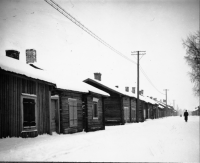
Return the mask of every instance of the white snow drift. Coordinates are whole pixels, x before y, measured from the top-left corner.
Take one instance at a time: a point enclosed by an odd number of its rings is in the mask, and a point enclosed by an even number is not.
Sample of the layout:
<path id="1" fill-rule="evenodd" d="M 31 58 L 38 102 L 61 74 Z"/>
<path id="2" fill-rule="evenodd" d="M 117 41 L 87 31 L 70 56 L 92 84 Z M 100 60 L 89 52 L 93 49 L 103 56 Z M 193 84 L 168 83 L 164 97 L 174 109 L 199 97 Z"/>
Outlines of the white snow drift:
<path id="1" fill-rule="evenodd" d="M 83 132 L 74 134 L 60 135 L 54 133 L 52 136 L 48 135 L 42 135 L 35 138 L 29 138 L 25 139 L 21 138 L 12 138 L 0 139 L 0 161 L 112 161 L 123 162 L 125 161 L 136 162 L 140 161 L 145 162 L 199 162 L 199 117 L 195 116 L 189 116 L 189 121 L 185 123 L 183 117 L 171 117 L 152 120 L 148 120 L 143 123 L 134 123 L 118 126 L 108 126 L 105 130 L 87 133 Z"/>

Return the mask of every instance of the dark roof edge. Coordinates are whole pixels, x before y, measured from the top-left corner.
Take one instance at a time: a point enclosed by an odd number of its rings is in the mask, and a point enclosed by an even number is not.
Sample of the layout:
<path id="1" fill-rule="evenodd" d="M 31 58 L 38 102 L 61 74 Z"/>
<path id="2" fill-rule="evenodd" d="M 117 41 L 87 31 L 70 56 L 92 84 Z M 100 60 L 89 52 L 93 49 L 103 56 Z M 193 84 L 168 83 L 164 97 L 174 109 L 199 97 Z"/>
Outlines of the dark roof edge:
<path id="1" fill-rule="evenodd" d="M 86 83 L 88 84 L 90 84 L 86 82 L 90 81 L 101 86 L 114 92 L 120 95 L 128 96 L 126 95 L 125 95 L 112 89 L 113 88 L 110 88 L 100 83 L 95 81 L 95 80 L 88 78 L 82 81 Z M 98 89 L 99 89 L 99 88 L 98 87 Z M 107 91 L 107 93 L 108 93 L 108 92 Z"/>
<path id="2" fill-rule="evenodd" d="M 110 97 L 107 95 L 105 95 L 91 91 L 88 92 L 90 93 L 100 95 L 106 97 Z"/>

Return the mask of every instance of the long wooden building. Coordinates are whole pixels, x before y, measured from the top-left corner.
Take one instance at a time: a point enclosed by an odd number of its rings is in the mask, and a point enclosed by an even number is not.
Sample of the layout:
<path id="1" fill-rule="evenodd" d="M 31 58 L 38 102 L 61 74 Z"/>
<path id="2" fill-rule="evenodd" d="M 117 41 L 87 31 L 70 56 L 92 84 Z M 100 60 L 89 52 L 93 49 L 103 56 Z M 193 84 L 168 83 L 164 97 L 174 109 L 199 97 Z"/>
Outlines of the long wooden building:
<path id="1" fill-rule="evenodd" d="M 29 65 L 22 62 L 16 59 L 11 58 L 3 56 L 0 56 L 0 138 L 11 137 L 34 137 L 38 135 L 45 134 L 52 134 L 51 125 L 51 90 L 55 87 L 55 83 L 48 76 L 44 71 L 34 68 Z"/>
<path id="2" fill-rule="evenodd" d="M 110 94 L 110 96 L 104 100 L 105 110 L 105 124 L 108 125 L 114 125 L 125 124 L 126 122 L 130 122 L 135 120 L 135 112 L 135 108 L 132 108 L 136 106 L 134 102 L 135 95 L 129 92 L 126 92 L 119 89 L 115 87 L 109 86 L 101 81 L 101 74 L 99 73 L 95 73 L 95 79 L 87 78 L 89 79 L 84 80 L 84 82 L 89 84 L 101 90 Z M 132 101 L 131 99 L 132 97 Z"/>

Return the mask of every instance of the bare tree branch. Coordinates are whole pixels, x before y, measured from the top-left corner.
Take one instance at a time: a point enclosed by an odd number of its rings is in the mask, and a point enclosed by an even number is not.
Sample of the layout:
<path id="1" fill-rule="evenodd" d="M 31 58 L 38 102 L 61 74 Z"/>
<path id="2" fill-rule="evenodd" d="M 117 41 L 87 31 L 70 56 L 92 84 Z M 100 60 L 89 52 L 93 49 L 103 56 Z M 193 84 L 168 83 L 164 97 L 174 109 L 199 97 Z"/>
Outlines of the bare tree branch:
<path id="1" fill-rule="evenodd" d="M 184 57 L 187 63 L 190 67 L 191 68 L 191 72 L 188 73 L 190 77 L 192 83 L 194 83 L 193 91 L 196 96 L 200 96 L 200 33 L 199 31 L 193 34 L 191 34 L 189 35 L 186 40 L 182 40 L 183 47 L 186 48 L 186 55 Z"/>

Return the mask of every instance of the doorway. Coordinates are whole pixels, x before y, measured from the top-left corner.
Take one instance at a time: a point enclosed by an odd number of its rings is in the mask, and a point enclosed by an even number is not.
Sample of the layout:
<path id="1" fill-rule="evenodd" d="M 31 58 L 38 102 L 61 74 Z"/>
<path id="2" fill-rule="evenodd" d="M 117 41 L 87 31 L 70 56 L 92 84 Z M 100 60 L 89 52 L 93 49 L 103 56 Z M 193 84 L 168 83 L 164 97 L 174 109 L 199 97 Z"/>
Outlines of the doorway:
<path id="1" fill-rule="evenodd" d="M 54 132 L 58 133 L 59 135 L 60 131 L 60 118 L 59 103 L 59 98 L 58 96 L 54 96 L 52 97 L 51 98 L 51 131 Z"/>

